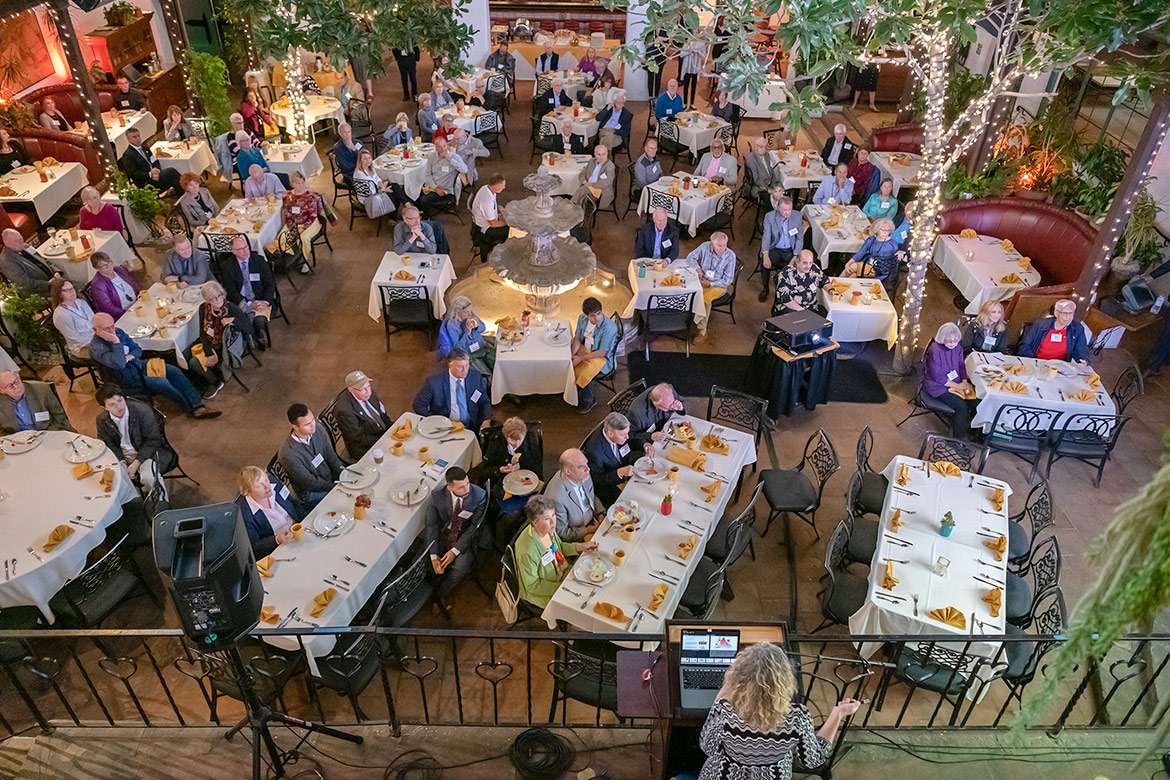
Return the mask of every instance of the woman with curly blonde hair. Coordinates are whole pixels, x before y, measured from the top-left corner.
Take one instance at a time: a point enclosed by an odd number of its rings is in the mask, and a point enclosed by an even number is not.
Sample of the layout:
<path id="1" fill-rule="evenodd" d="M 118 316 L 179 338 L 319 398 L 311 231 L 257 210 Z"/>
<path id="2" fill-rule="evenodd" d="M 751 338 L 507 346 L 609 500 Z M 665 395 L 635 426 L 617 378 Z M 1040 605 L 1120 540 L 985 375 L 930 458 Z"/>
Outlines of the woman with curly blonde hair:
<path id="1" fill-rule="evenodd" d="M 725 675 L 724 682 L 701 732 L 700 745 L 707 757 L 698 780 L 790 780 L 793 751 L 797 752 L 803 766 L 812 768 L 824 763 L 831 751 L 831 744 L 843 719 L 853 714 L 861 704 L 848 698 L 836 704 L 819 731 L 814 733 L 811 717 L 804 704 L 793 704 L 796 682 L 785 651 L 777 644 L 759 643 L 742 649 Z"/>

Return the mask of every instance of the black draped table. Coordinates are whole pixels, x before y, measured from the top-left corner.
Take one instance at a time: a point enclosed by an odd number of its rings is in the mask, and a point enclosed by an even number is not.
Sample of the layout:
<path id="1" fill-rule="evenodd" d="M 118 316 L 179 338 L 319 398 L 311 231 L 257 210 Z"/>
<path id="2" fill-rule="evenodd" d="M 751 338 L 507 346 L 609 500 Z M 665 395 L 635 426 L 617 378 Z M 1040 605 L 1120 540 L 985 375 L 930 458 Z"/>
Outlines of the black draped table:
<path id="1" fill-rule="evenodd" d="M 762 333 L 756 342 L 749 364 L 746 383 L 749 391 L 768 401 L 767 415 L 774 420 L 781 415 L 790 416 L 798 403 L 811 412 L 818 404 L 827 403 L 835 369 L 838 344 L 834 339 L 829 347 L 800 355 L 789 353 L 775 346 Z"/>

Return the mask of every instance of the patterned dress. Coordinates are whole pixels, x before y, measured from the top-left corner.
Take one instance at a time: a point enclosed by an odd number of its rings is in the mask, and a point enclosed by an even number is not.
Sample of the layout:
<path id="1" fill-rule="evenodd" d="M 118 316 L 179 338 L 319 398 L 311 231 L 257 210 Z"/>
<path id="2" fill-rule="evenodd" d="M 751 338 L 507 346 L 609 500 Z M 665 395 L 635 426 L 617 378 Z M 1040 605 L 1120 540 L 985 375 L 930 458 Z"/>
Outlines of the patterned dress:
<path id="1" fill-rule="evenodd" d="M 783 727 L 773 731 L 759 732 L 749 727 L 733 710 L 725 699 L 717 699 L 703 727 L 699 744 L 708 757 L 699 775 L 699 780 L 790 780 L 792 771 L 792 756 L 796 750 L 804 767 L 815 767 L 825 762 L 831 751 L 831 743 L 815 734 L 811 717 L 803 705 L 793 704 Z"/>
<path id="2" fill-rule="evenodd" d="M 794 300 L 807 310 L 817 305 L 817 294 L 825 282 L 825 276 L 823 270 L 814 263 L 807 274 L 801 274 L 793 263 L 785 269 L 778 286 L 772 310 L 772 316 L 777 316 L 792 311 L 784 305 L 788 302 Z"/>

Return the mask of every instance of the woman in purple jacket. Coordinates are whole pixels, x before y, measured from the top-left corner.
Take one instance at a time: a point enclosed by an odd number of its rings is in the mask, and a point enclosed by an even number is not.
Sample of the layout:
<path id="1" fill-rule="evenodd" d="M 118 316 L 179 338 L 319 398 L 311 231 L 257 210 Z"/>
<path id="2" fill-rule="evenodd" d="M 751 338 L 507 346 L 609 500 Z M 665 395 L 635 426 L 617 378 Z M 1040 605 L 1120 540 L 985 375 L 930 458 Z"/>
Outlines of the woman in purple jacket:
<path id="1" fill-rule="evenodd" d="M 951 409 L 953 413 L 951 420 L 951 435 L 956 438 L 971 438 L 970 423 L 978 402 L 974 399 L 967 399 L 955 393 L 966 393 L 973 388 L 967 377 L 961 341 L 961 332 L 956 324 L 948 322 L 939 327 L 935 338 L 925 351 L 922 384 L 922 392 Z"/>
<path id="2" fill-rule="evenodd" d="M 97 272 L 89 286 L 89 293 L 96 311 L 107 313 L 116 320 L 136 301 L 139 291 L 139 287 L 125 267 L 115 266 L 107 254 L 99 251 L 94 253 L 89 260 Z"/>

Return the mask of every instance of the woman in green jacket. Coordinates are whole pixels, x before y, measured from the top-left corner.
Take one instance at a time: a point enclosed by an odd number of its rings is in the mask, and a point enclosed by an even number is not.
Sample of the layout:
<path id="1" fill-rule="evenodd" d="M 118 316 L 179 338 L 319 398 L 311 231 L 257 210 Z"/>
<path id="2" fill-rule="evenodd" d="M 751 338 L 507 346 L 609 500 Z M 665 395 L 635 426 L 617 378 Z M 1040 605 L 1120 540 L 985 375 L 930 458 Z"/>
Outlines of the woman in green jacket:
<path id="1" fill-rule="evenodd" d="M 597 549 L 598 543 L 594 541 L 575 543 L 564 543 L 555 531 L 556 518 L 554 501 L 544 496 L 533 496 L 524 508 L 529 523 L 519 534 L 514 544 L 520 599 L 542 608 L 548 604 L 568 570 L 568 558 Z"/>

